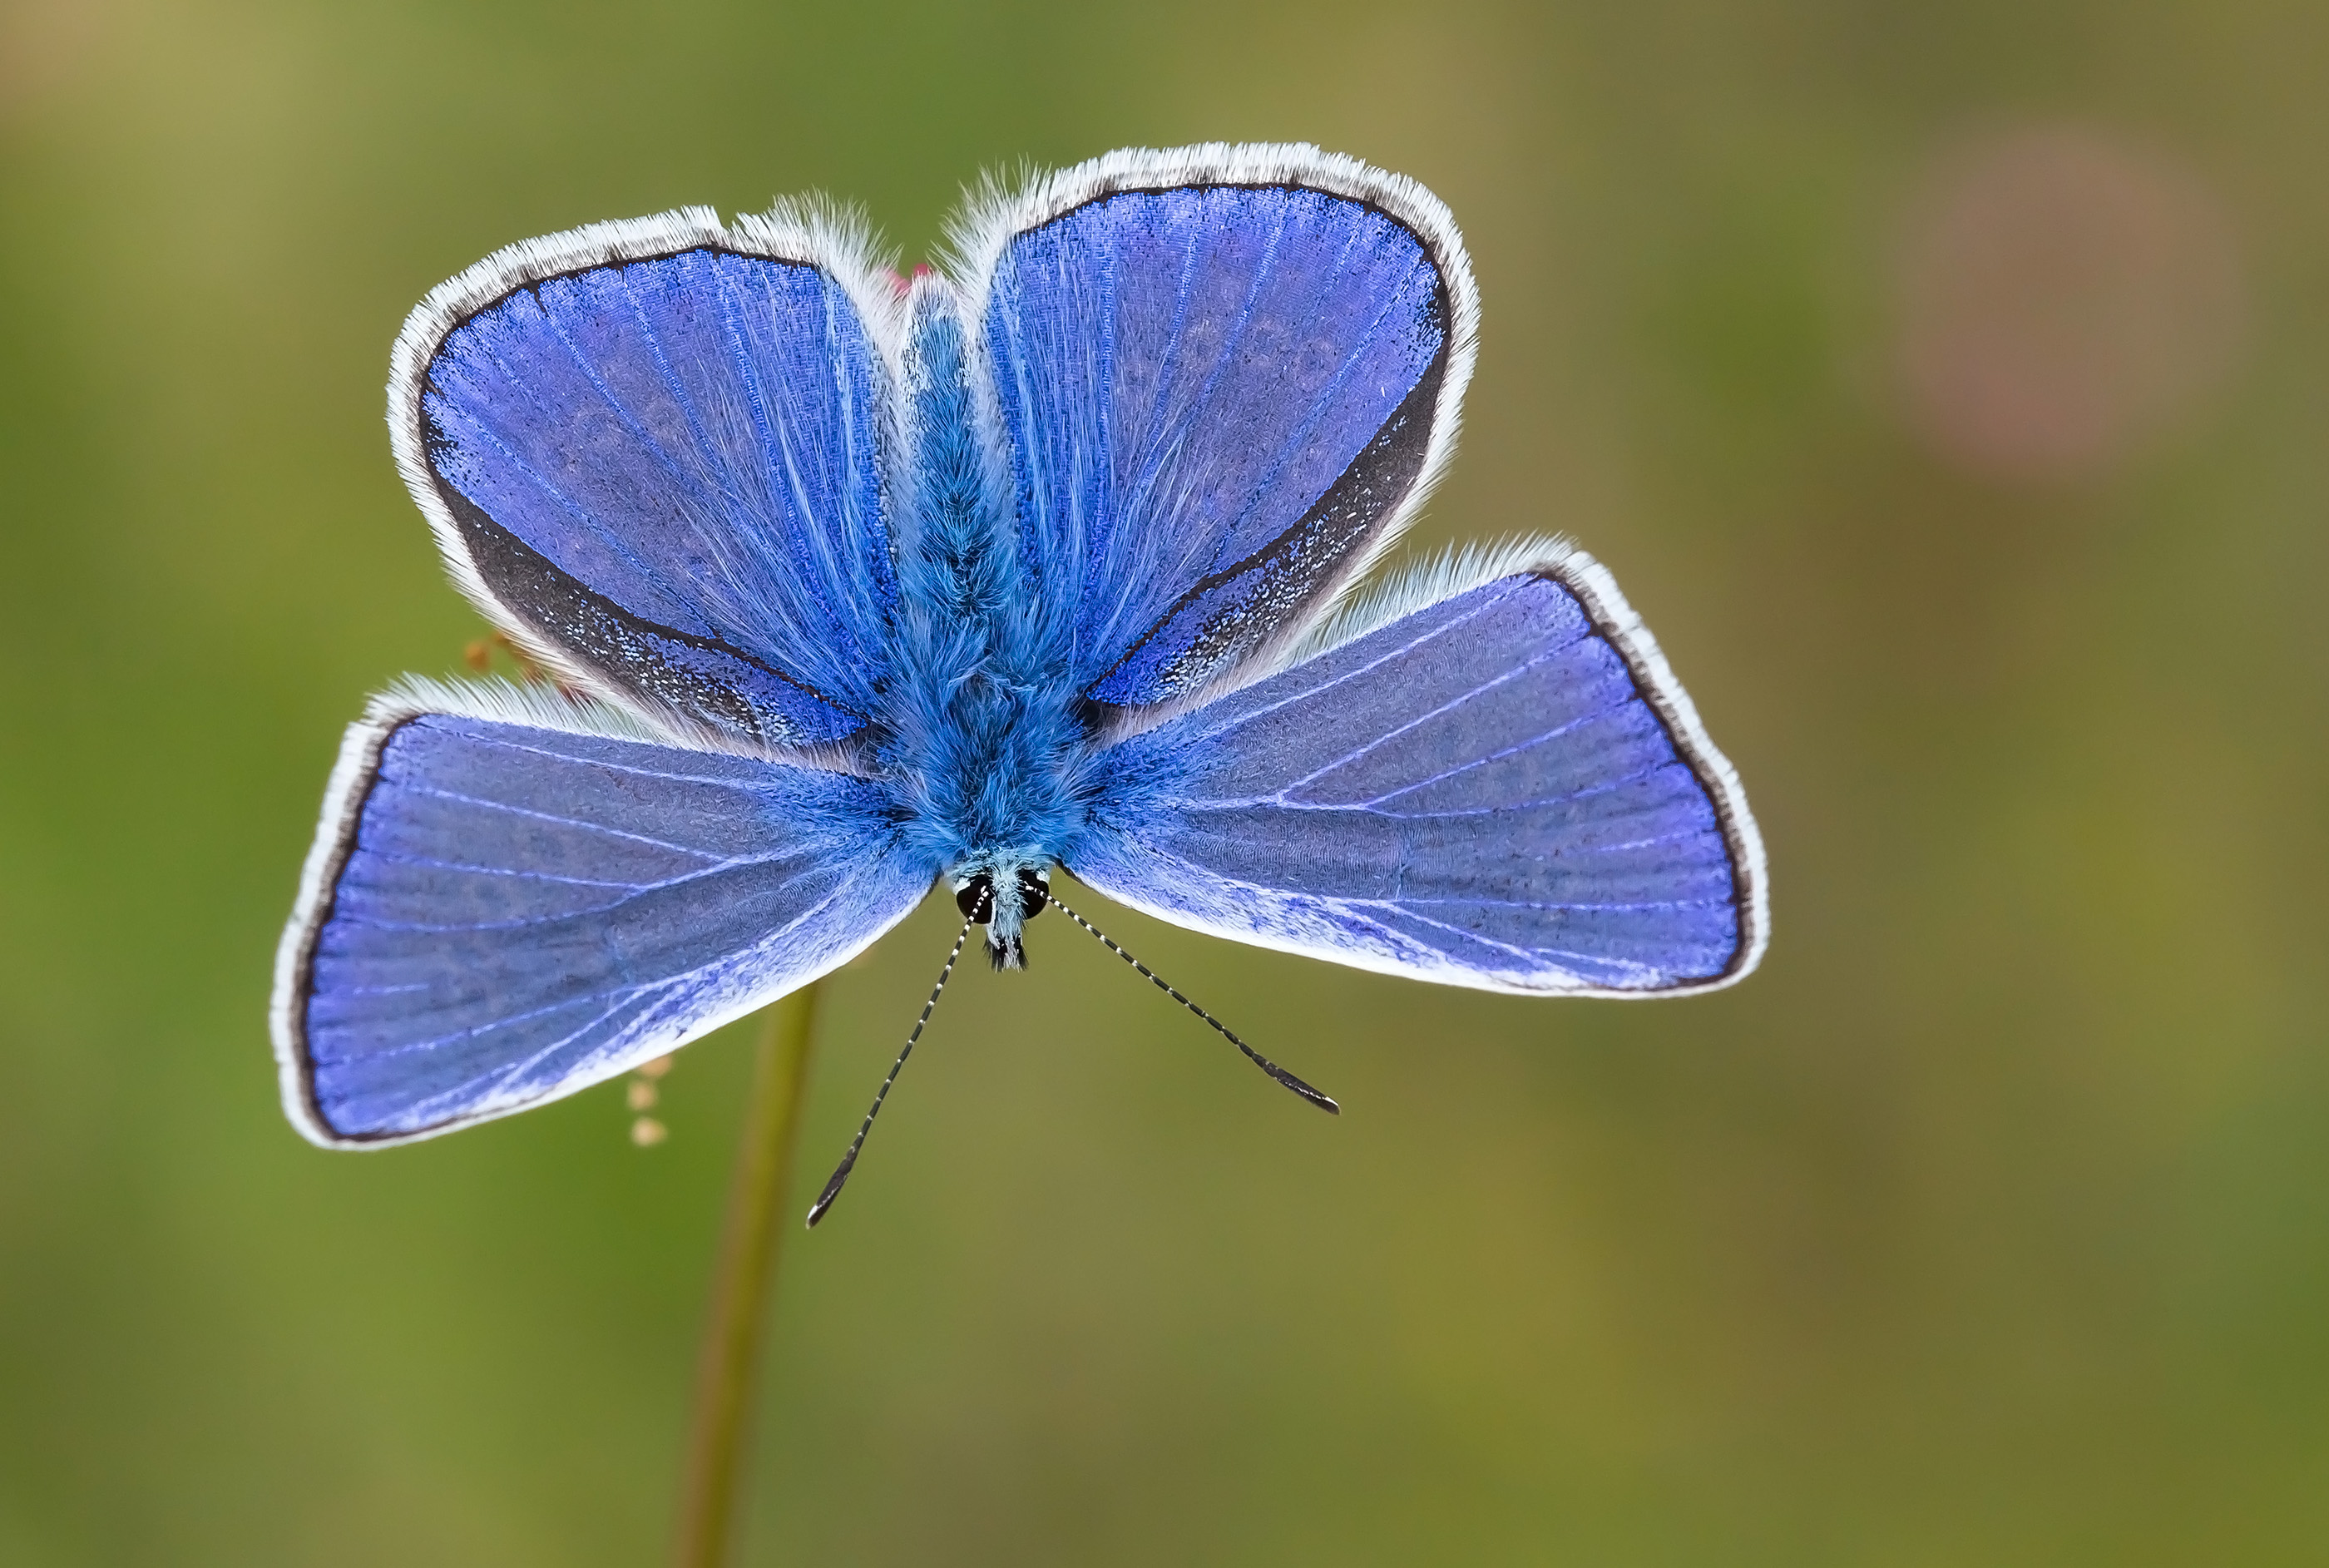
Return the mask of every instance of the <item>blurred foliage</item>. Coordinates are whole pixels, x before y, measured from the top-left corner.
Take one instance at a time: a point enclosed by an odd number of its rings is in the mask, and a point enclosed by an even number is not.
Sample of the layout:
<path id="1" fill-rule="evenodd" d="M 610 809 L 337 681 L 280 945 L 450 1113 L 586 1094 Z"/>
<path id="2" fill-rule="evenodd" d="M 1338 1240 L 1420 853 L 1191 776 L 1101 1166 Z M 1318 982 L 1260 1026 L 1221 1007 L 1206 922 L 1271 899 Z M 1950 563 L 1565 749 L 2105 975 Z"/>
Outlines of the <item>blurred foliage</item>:
<path id="1" fill-rule="evenodd" d="M 1422 178 L 1451 203 L 1476 254 L 1487 318 L 1465 446 L 1419 543 L 1561 528 L 1613 566 L 1741 770 L 1771 841 L 1777 937 L 1763 973 L 1718 997 L 1660 1005 L 1531 1002 L 1426 987 L 1201 940 L 1095 903 L 1116 935 L 1347 1107 L 1339 1123 L 1307 1112 L 1068 928 L 1039 925 L 1032 975 L 969 975 L 940 1015 L 836 1221 L 789 1252 L 755 1473 L 750 1561 L 872 1563 L 2262 1563 L 2317 1562 L 2329 1534 L 2329 1065 L 2324 1063 L 2329 401 L 2328 11 L 2272 0 L 1645 0 L 1630 5 L 779 5 L 8 0 L 0 40 L 0 1563 L 636 1564 L 661 1552 L 688 1374 L 747 1051 L 737 1031 L 688 1051 L 666 1083 L 667 1145 L 634 1149 L 618 1087 L 418 1148 L 353 1157 L 307 1148 L 279 1118 L 263 1024 L 272 952 L 341 726 L 397 671 L 448 671 L 476 631 L 390 466 L 379 395 L 396 326 L 429 287 L 504 242 L 590 220 L 820 188 L 863 203 L 911 260 L 978 170 L 1192 139 L 1312 138 Z M 2190 415 L 2101 473 L 2038 484 L 1956 469 L 1912 433 L 1892 373 L 1894 247 L 1922 173 L 1966 135 L 2069 122 L 2167 150 L 2215 193 L 2246 275 L 2246 350 Z M 949 939 L 934 904 L 833 984 L 805 1147 L 813 1185 L 860 1113 Z"/>

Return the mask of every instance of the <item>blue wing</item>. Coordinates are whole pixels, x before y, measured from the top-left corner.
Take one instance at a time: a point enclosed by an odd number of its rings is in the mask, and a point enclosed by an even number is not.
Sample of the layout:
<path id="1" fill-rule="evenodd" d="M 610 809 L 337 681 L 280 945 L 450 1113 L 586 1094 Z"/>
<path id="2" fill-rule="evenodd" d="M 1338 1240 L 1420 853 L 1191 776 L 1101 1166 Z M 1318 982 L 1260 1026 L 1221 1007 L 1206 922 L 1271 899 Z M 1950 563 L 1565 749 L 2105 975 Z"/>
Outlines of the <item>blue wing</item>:
<path id="1" fill-rule="evenodd" d="M 1213 147 L 1117 155 L 1055 176 L 969 223 L 971 293 L 1014 474 L 1024 558 L 1039 600 L 1072 615 L 1074 688 L 1115 728 L 1137 728 L 1143 712 L 1229 685 L 1297 633 L 1395 533 L 1450 449 L 1461 390 L 1469 373 L 1476 306 L 1462 243 L 1440 203 L 1413 183 L 1309 147 Z"/>
<path id="2" fill-rule="evenodd" d="M 1711 988 L 1740 978 L 1760 957 L 1767 923 L 1761 844 L 1734 773 L 1705 737 L 1689 701 L 1605 571 L 1579 553 L 1479 583 L 1120 743 L 1110 752 L 1117 779 L 1069 864 L 1080 878 L 1134 907 L 1194 929 L 1374 969 L 1494 990 L 1628 996 Z"/>
<path id="3" fill-rule="evenodd" d="M 273 1025 L 290 1118 L 316 1142 L 342 1147 L 405 1141 L 523 1109 L 628 1070 L 839 966 L 906 914 L 930 886 L 929 868 L 901 855 L 872 788 L 849 775 L 480 716 L 493 703 L 465 714 L 392 703 L 352 729 L 278 966 Z"/>
<path id="4" fill-rule="evenodd" d="M 879 463 L 893 383 L 878 338 L 890 316 L 848 236 L 756 219 L 725 231 L 708 212 L 692 211 L 529 241 L 497 255 L 437 289 L 409 321 L 396 348 L 389 414 L 405 477 L 434 525 L 457 580 L 499 624 L 589 685 L 631 707 L 769 747 L 802 747 L 844 741 L 863 726 L 885 666 L 885 625 L 896 604 Z"/>

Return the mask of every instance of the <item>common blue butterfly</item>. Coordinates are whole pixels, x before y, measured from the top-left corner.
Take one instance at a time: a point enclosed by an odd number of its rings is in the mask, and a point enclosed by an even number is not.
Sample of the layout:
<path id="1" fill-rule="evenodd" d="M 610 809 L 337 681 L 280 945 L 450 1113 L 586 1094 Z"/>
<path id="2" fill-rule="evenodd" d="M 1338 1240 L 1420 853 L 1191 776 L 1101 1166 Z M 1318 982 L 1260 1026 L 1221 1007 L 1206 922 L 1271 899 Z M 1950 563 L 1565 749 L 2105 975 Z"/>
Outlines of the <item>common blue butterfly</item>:
<path id="1" fill-rule="evenodd" d="M 589 227 L 507 248 L 431 292 L 396 341 L 388 410 L 397 461 L 462 591 L 562 684 L 401 682 L 347 732 L 278 962 L 272 1020 L 288 1116 L 315 1142 L 341 1148 L 399 1144 L 519 1110 L 626 1072 L 835 968 L 946 885 L 1001 966 L 1015 966 L 1053 868 L 1174 924 L 1381 972 L 1504 992 L 1642 997 L 1716 988 L 1753 968 L 1768 935 L 1763 852 L 1739 781 L 1608 571 L 1550 539 L 1455 553 L 1354 593 L 1448 460 L 1475 351 L 1477 299 L 1462 241 L 1444 206 L 1414 182 L 1306 146 L 1213 146 L 1118 154 L 975 199 L 954 230 L 951 265 L 901 286 L 851 219 L 800 203 L 726 226 L 704 208 Z"/>

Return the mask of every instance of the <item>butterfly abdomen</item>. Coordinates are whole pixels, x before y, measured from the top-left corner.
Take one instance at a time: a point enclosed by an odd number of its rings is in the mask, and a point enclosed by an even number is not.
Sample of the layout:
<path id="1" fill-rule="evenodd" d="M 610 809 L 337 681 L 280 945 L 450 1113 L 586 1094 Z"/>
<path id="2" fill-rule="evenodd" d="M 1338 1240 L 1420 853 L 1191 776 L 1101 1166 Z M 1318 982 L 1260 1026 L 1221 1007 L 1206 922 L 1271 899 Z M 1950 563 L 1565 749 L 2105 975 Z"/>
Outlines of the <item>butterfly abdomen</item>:
<path id="1" fill-rule="evenodd" d="M 1027 603 L 1015 539 L 1015 509 L 1007 474 L 981 430 L 971 388 L 966 333 L 950 292 L 931 279 L 917 287 L 907 363 L 905 455 L 910 487 L 900 509 L 900 652 L 893 700 L 891 774 L 902 794 L 909 841 L 928 856 L 934 874 L 990 874 L 1009 886 L 1019 867 L 1045 867 L 1061 856 L 1081 827 L 1087 809 L 1078 781 L 1089 750 L 1069 686 L 1065 617 Z"/>

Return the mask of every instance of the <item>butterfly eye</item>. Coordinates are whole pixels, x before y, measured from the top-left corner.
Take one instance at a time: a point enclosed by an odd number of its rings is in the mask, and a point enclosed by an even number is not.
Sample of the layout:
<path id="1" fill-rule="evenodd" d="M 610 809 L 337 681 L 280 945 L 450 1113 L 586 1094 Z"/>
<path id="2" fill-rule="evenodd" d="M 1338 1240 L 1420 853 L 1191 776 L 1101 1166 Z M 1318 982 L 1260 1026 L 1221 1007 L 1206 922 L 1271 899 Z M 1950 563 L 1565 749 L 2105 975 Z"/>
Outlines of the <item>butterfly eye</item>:
<path id="1" fill-rule="evenodd" d="M 980 924 L 989 923 L 994 912 L 994 898 L 992 880 L 988 875 L 982 874 L 974 876 L 955 892 L 958 911 L 968 920 Z"/>
<path id="2" fill-rule="evenodd" d="M 1018 874 L 1018 881 L 1023 919 L 1032 919 L 1049 904 L 1048 884 L 1032 870 L 1022 869 Z"/>

